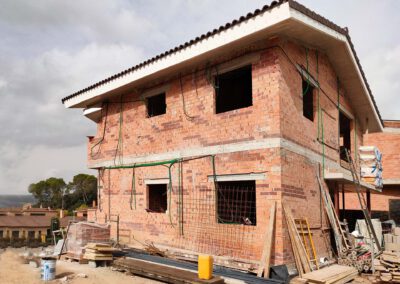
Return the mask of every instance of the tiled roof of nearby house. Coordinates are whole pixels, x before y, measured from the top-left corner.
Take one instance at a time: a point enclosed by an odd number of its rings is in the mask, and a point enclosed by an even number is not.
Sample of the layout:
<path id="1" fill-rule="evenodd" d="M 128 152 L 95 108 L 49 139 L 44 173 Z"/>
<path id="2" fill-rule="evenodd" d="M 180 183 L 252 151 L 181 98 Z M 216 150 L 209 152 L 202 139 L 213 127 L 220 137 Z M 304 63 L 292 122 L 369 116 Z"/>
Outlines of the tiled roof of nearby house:
<path id="1" fill-rule="evenodd" d="M 3 227 L 12 228 L 46 228 L 50 227 L 51 223 L 51 216 L 0 216 L 0 228 L 5 228 Z"/>
<path id="2" fill-rule="evenodd" d="M 10 207 L 6 208 L 0 208 L 0 212 L 56 212 L 57 210 L 46 208 L 31 208 L 13 207 Z"/>
<path id="3" fill-rule="evenodd" d="M 171 49 L 132 67 L 121 72 L 96 83 L 90 86 L 72 94 L 62 99 L 63 104 L 67 100 L 93 89 L 108 82 L 132 72 L 171 54 L 176 53 L 183 49 L 206 39 L 214 35 L 222 32 L 232 27 L 257 16 L 260 14 L 272 9 L 285 3 L 288 3 L 290 7 L 339 33 L 344 35 L 348 40 L 360 71 L 378 115 L 381 122 L 383 125 L 382 119 L 375 101 L 364 73 L 347 29 L 339 26 L 304 6 L 293 0 L 281 0 L 277 1 L 273 1 L 270 5 L 266 5 L 261 8 L 256 10 L 253 12 L 232 21 L 215 29 Z"/>
<path id="4" fill-rule="evenodd" d="M 69 222 L 72 221 L 85 221 L 88 219 L 84 217 L 72 216 L 66 216 L 60 219 L 60 226 L 61 228 L 65 228 L 67 227 Z"/>

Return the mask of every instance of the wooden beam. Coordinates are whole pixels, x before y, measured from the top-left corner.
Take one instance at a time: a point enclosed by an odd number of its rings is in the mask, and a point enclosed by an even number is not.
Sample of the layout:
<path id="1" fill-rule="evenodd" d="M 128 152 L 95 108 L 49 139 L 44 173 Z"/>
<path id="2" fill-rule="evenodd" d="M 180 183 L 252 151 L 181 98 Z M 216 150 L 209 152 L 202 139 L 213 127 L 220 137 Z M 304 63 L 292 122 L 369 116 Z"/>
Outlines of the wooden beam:
<path id="1" fill-rule="evenodd" d="M 265 237 L 265 239 L 262 256 L 260 264 L 258 268 L 257 275 L 259 277 L 261 277 L 264 272 L 264 278 L 269 278 L 270 263 L 270 259 L 272 250 L 272 246 L 274 231 L 275 220 L 276 208 L 276 201 L 274 201 L 273 204 L 270 209 L 269 220 Z"/>

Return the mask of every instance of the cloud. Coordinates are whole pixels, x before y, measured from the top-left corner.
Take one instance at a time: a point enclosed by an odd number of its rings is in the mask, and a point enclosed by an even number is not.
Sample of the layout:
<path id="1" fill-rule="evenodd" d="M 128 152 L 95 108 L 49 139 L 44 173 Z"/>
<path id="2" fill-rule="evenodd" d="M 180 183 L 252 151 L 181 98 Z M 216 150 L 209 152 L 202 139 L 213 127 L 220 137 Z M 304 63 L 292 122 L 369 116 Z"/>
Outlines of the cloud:
<path id="1" fill-rule="evenodd" d="M 384 119 L 400 119 L 399 105 L 400 89 L 400 80 L 399 82 L 400 74 L 400 44 L 393 48 L 380 48 L 369 54 L 364 62 L 366 73 L 369 74 L 371 88 L 373 89 L 378 106 L 380 106 L 381 113 Z"/>
<path id="2" fill-rule="evenodd" d="M 22 194 L 27 193 L 28 186 L 32 183 L 52 176 L 63 177 L 67 182 L 71 180 L 74 175 L 78 173 L 83 173 L 96 174 L 95 172 L 86 168 L 86 146 L 81 144 L 75 146 L 59 148 L 39 145 L 39 146 L 20 147 L 8 144 L 0 147 L 1 162 L 0 181 L 0 193 L 17 194 Z"/>

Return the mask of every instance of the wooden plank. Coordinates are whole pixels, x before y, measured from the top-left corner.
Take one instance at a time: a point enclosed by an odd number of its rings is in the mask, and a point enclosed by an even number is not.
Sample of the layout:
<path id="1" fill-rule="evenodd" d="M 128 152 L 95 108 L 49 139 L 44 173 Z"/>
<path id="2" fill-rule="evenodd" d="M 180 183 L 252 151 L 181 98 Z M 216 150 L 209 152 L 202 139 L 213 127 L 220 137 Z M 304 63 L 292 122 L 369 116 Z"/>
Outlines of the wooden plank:
<path id="1" fill-rule="evenodd" d="M 273 204 L 270 209 L 269 221 L 265 239 L 261 261 L 261 262 L 258 268 L 257 275 L 259 277 L 261 277 L 264 272 L 264 278 L 269 278 L 270 262 L 271 253 L 272 249 L 272 245 L 274 232 L 275 221 L 276 205 L 276 201 L 274 201 Z"/>
<path id="2" fill-rule="evenodd" d="M 140 260 L 128 258 L 123 259 L 119 259 L 114 262 L 113 266 L 120 269 L 124 269 L 134 274 L 161 281 L 168 283 L 180 284 L 187 283 L 198 283 L 221 284 L 226 282 L 220 277 L 214 277 L 209 280 L 202 280 L 197 278 L 197 273 L 173 267 L 162 265 Z"/>
<path id="3" fill-rule="evenodd" d="M 357 270 L 353 267 L 344 266 L 340 265 L 331 265 L 333 266 L 326 267 L 322 269 L 307 273 L 303 275 L 303 278 L 308 279 L 310 282 L 323 284 L 328 283 L 335 283 L 335 281 L 338 281 L 352 274 L 358 274 Z"/>

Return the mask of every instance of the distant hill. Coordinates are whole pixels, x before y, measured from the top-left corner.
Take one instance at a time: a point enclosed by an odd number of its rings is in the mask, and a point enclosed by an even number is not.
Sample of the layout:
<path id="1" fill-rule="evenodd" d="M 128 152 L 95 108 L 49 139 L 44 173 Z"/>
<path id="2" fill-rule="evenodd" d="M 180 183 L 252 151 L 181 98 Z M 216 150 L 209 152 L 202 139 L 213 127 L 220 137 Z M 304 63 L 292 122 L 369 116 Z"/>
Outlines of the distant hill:
<path id="1" fill-rule="evenodd" d="M 9 207 L 21 207 L 23 204 L 28 203 L 35 203 L 35 200 L 32 195 L 0 195 L 0 208 Z"/>

